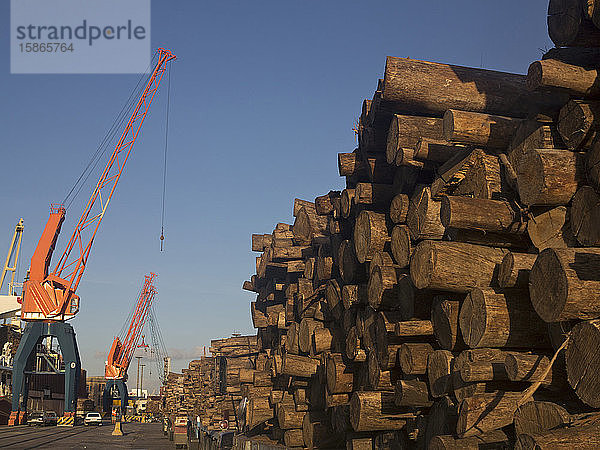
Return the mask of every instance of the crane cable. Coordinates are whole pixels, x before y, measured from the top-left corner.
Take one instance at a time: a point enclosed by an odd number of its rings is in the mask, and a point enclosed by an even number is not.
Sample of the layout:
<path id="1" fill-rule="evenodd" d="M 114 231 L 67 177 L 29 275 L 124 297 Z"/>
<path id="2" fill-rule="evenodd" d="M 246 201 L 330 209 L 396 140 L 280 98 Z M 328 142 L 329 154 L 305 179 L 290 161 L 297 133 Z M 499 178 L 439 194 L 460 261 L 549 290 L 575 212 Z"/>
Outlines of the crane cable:
<path id="1" fill-rule="evenodd" d="M 167 163 L 168 143 L 169 117 L 170 106 L 171 84 L 171 73 L 172 67 L 170 66 L 168 70 L 168 84 L 167 93 L 166 116 L 165 139 L 164 159 L 163 172 L 163 188 L 162 193 L 161 216 L 161 224 L 160 247 L 160 251 L 163 252 L 164 232 L 165 204 L 166 190 Z"/>

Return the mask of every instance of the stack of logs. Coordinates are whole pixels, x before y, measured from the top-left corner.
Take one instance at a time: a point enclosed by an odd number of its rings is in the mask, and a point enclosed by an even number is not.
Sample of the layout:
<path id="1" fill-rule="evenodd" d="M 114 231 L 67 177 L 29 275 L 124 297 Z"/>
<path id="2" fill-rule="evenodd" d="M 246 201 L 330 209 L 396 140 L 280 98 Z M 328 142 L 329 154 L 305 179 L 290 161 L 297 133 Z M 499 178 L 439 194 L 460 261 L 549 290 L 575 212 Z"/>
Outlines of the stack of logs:
<path id="1" fill-rule="evenodd" d="M 388 56 L 385 71 L 372 100 L 364 101 L 358 129 L 359 146 L 354 152 L 338 154 L 339 175 L 345 177 L 346 188 L 317 197 L 313 202 L 296 199 L 293 206 L 294 225 L 278 223 L 271 234 L 252 235 L 252 251 L 263 252 L 256 259 L 256 274 L 242 287 L 259 295 L 250 308 L 260 350 L 253 370 L 245 373 L 246 427 L 256 433 L 266 433 L 290 447 L 363 449 L 382 448 L 600 448 L 600 423 L 593 410 L 600 407 L 600 128 L 599 84 L 600 50 L 600 2 L 550 1 L 548 24 L 551 37 L 558 46 L 530 66 L 527 76 Z"/>
<path id="2" fill-rule="evenodd" d="M 245 393 L 244 386 L 250 383 L 253 379 L 248 380 L 244 372 L 255 371 L 258 349 L 256 336 L 235 336 L 228 338 L 212 340 L 210 348 L 211 357 L 203 356 L 199 359 L 190 361 L 188 368 L 182 369 L 182 374 L 170 373 L 162 389 L 165 404 L 164 415 L 173 416 L 181 415 L 193 418 L 200 415 L 202 426 L 209 431 L 222 429 L 223 421 L 227 421 L 228 429 L 235 431 L 238 425 L 237 408 Z"/>

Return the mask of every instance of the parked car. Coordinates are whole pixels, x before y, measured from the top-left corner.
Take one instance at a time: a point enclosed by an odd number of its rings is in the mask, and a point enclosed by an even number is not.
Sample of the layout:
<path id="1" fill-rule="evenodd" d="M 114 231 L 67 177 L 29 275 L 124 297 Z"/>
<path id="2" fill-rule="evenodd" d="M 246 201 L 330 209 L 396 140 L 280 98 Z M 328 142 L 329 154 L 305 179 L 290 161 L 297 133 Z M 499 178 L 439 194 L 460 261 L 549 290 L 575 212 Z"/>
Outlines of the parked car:
<path id="1" fill-rule="evenodd" d="M 100 413 L 96 412 L 91 412 L 87 413 L 84 419 L 84 426 L 93 425 L 103 426 L 102 425 L 102 417 Z"/>
<path id="2" fill-rule="evenodd" d="M 58 417 L 54 411 L 37 411 L 30 414 L 27 423 L 30 426 L 35 425 L 40 426 L 53 425 L 57 425 Z"/>

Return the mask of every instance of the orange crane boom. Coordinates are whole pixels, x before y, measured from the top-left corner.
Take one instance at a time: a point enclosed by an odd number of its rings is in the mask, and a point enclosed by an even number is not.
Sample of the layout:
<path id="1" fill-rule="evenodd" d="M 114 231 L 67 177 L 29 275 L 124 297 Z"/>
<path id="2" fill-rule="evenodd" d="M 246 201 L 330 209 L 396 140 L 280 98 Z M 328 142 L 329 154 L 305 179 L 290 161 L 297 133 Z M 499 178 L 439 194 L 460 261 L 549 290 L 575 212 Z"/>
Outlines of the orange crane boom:
<path id="1" fill-rule="evenodd" d="M 31 260 L 30 275 L 24 286 L 22 313 L 22 319 L 26 321 L 63 321 L 76 315 L 79 310 L 79 298 L 75 293 L 84 272 L 94 239 L 138 135 L 167 67 L 167 63 L 176 57 L 169 51 L 160 47 L 157 52 L 158 59 L 147 84 L 92 194 L 72 234 L 68 244 L 53 271 L 48 273 L 50 262 L 66 212 L 62 205 L 52 205 L 50 216 Z"/>
<path id="2" fill-rule="evenodd" d="M 157 275 L 151 272 L 150 275 L 146 275 L 144 281 L 143 285 L 137 300 L 135 309 L 125 336 L 122 340 L 118 336 L 114 338 L 108 357 L 105 368 L 105 379 L 123 379 L 125 382 L 127 378 L 127 371 L 138 343 L 143 328 L 148 317 L 148 313 L 157 292 L 153 282 Z"/>

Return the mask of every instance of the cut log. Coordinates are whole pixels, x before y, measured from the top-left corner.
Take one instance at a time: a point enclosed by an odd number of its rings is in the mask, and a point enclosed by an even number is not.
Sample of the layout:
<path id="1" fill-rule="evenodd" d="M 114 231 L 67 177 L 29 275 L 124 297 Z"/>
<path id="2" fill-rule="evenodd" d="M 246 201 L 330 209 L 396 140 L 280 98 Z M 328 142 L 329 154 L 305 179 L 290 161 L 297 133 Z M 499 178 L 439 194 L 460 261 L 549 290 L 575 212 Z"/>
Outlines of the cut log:
<path id="1" fill-rule="evenodd" d="M 252 251 L 261 252 L 265 250 L 265 248 L 271 245 L 272 238 L 272 234 L 252 234 Z"/>
<path id="2" fill-rule="evenodd" d="M 386 152 L 386 159 L 388 164 L 395 165 L 398 152 L 401 148 L 413 148 L 421 137 L 427 137 L 435 139 L 439 139 L 443 138 L 443 129 L 442 120 L 438 118 L 433 118 L 416 116 L 398 115 L 394 115 L 391 121 L 387 137 Z"/>
<path id="3" fill-rule="evenodd" d="M 579 185 L 585 181 L 584 159 L 581 154 L 560 150 L 542 150 L 532 149 L 522 156 L 516 168 L 519 194 L 522 202 L 528 205 L 566 205 L 574 195 Z"/>
<path id="4" fill-rule="evenodd" d="M 573 234 L 570 218 L 569 209 L 564 206 L 558 206 L 556 207 L 535 208 L 531 210 L 532 215 L 527 223 L 527 230 L 529 238 L 539 252 L 547 248 L 563 248 L 576 246 L 576 240 Z"/>
<path id="5" fill-rule="evenodd" d="M 308 357 L 290 354 L 284 354 L 282 358 L 282 374 L 300 377 L 309 377 L 315 374 L 320 361 Z"/>
<path id="6" fill-rule="evenodd" d="M 313 206 L 302 206 L 298 211 L 296 215 L 293 227 L 294 240 L 300 245 L 310 245 L 314 236 L 322 236 L 326 234 L 327 230 L 327 218 L 317 214 L 313 203 L 309 204 Z"/>
<path id="7" fill-rule="evenodd" d="M 520 212 L 516 210 L 506 201 L 494 200 L 479 198 L 473 198 L 454 196 L 444 196 L 441 200 L 440 216 L 441 222 L 445 227 L 512 233 L 522 234 L 526 232 L 526 223 L 521 216 Z"/>
<path id="8" fill-rule="evenodd" d="M 390 241 L 390 237 L 388 232 L 385 214 L 378 213 L 371 211 L 362 211 L 357 218 L 354 229 L 354 243 L 356 255 L 359 262 L 362 263 L 372 258 L 375 252 L 383 250 L 386 243 Z"/>
<path id="9" fill-rule="evenodd" d="M 452 194 L 464 178 L 466 173 L 483 153 L 481 149 L 473 149 L 469 147 L 461 151 L 437 169 L 436 177 L 431 184 L 431 194 L 435 199 L 444 194 Z"/>
<path id="10" fill-rule="evenodd" d="M 497 389 L 503 385 L 506 386 L 507 383 L 489 382 L 485 383 L 469 382 L 462 381 L 461 372 L 462 368 L 469 365 L 489 366 L 490 372 L 505 373 L 504 364 L 507 353 L 499 349 L 485 348 L 477 348 L 479 349 L 466 350 L 462 352 L 454 358 L 451 376 L 452 380 L 452 387 L 454 396 L 459 402 L 465 398 L 471 397 L 476 394 Z"/>
<path id="11" fill-rule="evenodd" d="M 467 195 L 475 198 L 494 199 L 505 197 L 504 193 L 508 191 L 506 184 L 502 177 L 500 164 L 498 156 L 478 153 L 473 163 L 465 174 L 463 179 L 454 191 L 454 195 Z"/>
<path id="12" fill-rule="evenodd" d="M 315 198 L 315 209 L 318 215 L 328 215 L 332 213 L 334 209 L 334 199 L 339 198 L 341 195 L 340 191 L 330 191 L 329 193 Z"/>
<path id="13" fill-rule="evenodd" d="M 386 251 L 379 251 L 374 254 L 373 257 L 369 263 L 369 275 L 371 275 L 376 267 L 382 268 L 385 267 L 392 267 L 396 269 L 400 269 L 395 263 L 391 254 Z"/>
<path id="14" fill-rule="evenodd" d="M 557 47 L 600 47 L 600 32 L 588 18 L 584 13 L 584 7 L 582 6 L 587 4 L 578 0 L 550 0 L 548 8 L 548 18 L 547 20 L 549 36 Z"/>
<path id="15" fill-rule="evenodd" d="M 529 277 L 529 273 L 536 259 L 537 255 L 522 253 L 509 252 L 504 257 L 500 265 L 498 273 L 498 283 L 501 288 L 509 288 L 528 289 Z"/>
<path id="16" fill-rule="evenodd" d="M 587 152 L 587 176 L 589 182 L 595 189 L 600 190 L 600 136 L 592 142 L 591 148 Z"/>
<path id="17" fill-rule="evenodd" d="M 397 265 L 401 268 L 405 268 L 409 267 L 412 250 L 412 241 L 409 227 L 405 225 L 396 225 L 392 230 L 391 237 L 391 241 L 390 245 L 392 254 Z"/>
<path id="18" fill-rule="evenodd" d="M 362 284 L 360 285 L 344 285 L 342 289 L 342 302 L 345 309 L 348 309 L 354 306 L 357 306 L 361 304 L 366 304 L 368 296 L 368 288 L 366 284 Z"/>
<path id="19" fill-rule="evenodd" d="M 346 355 L 348 359 L 357 362 L 362 362 L 366 361 L 367 356 L 365 350 L 361 348 L 357 330 L 356 331 L 356 327 L 352 327 L 348 333 L 346 337 Z"/>
<path id="20" fill-rule="evenodd" d="M 548 248 L 539 254 L 530 272 L 529 281 L 531 302 L 536 311 L 545 322 L 554 322 L 575 319 L 589 319 L 600 317 L 600 280 L 598 276 L 600 268 L 600 249 L 596 248 L 564 249 L 552 249 Z"/>
<path id="21" fill-rule="evenodd" d="M 312 349 L 315 355 L 326 351 L 330 351 L 335 350 L 336 342 L 334 335 L 330 329 L 326 328 L 315 328 L 313 332 L 312 341 Z"/>
<path id="22" fill-rule="evenodd" d="M 301 320 L 300 325 L 298 329 L 298 334 L 299 350 L 302 352 L 307 353 L 310 351 L 311 343 L 311 339 L 315 329 L 323 327 L 323 323 L 317 320 L 309 318 L 305 318 Z"/>
<path id="23" fill-rule="evenodd" d="M 456 438 L 451 435 L 444 435 L 434 436 L 431 440 L 428 449 L 431 450 L 477 450 L 487 448 L 510 448 L 511 439 L 503 430 L 493 430 L 477 436 L 472 436 L 464 438 Z"/>
<path id="24" fill-rule="evenodd" d="M 504 427 L 512 423 L 514 414 L 517 408 L 517 402 L 524 395 L 519 392 L 504 392 L 500 391 L 496 393 L 484 394 L 477 394 L 471 397 L 465 399 L 459 404 L 456 432 L 459 437 L 465 437 L 477 435 Z"/>
<path id="25" fill-rule="evenodd" d="M 570 209 L 570 220 L 571 228 L 578 242 L 584 246 L 600 246 L 600 230 L 598 226 L 600 222 L 600 197 L 591 186 L 581 186 L 577 191 L 572 201 L 572 205 Z"/>
<path id="26" fill-rule="evenodd" d="M 345 240 L 341 242 L 338 254 L 338 270 L 343 281 L 347 284 L 353 284 L 367 281 L 367 276 L 365 267 L 359 263 L 355 252 L 354 245 L 350 240 Z"/>
<path id="27" fill-rule="evenodd" d="M 446 140 L 441 140 L 425 138 L 421 138 L 415 147 L 412 155 L 412 159 L 424 162 L 443 164 L 455 156 L 459 152 L 465 149 L 465 145 L 458 145 Z"/>
<path id="28" fill-rule="evenodd" d="M 475 145 L 485 147 L 491 149 L 503 149 L 507 148 L 515 132 L 521 121 L 510 117 L 498 116 L 467 111 L 453 110 L 451 109 L 445 112 L 443 126 L 445 139 L 449 141 Z"/>
<path id="29" fill-rule="evenodd" d="M 314 411 L 309 411 L 304 417 L 302 426 L 303 446 L 309 449 L 320 448 L 327 448 L 333 445 L 341 439 L 340 436 L 332 431 L 330 423 L 325 414 Z"/>
<path id="30" fill-rule="evenodd" d="M 514 418 L 515 433 L 517 436 L 523 434 L 535 434 L 542 433 L 548 430 L 568 424 L 571 420 L 570 414 L 562 407 L 556 403 L 541 401 L 531 401 L 522 405 L 516 410 Z"/>
<path id="31" fill-rule="evenodd" d="M 542 59 L 548 59 L 555 60 L 569 64 L 584 67 L 600 67 L 600 48 L 588 47 L 589 48 L 581 47 L 567 47 L 559 48 L 555 47 L 547 51 L 542 57 Z M 588 7 L 591 2 L 588 1 Z"/>
<path id="32" fill-rule="evenodd" d="M 532 450 L 536 449 L 545 450 L 569 450 L 573 449 L 584 450 L 592 450 L 600 448 L 600 427 L 596 421 L 590 424 L 553 429 L 540 434 L 522 434 L 517 437 L 517 441 L 515 445 L 515 450 Z"/>
<path id="33" fill-rule="evenodd" d="M 600 407 L 600 355 L 598 351 L 600 347 L 600 320 L 594 320 L 586 322 L 582 322 L 573 327 L 569 343 L 566 350 L 566 362 L 567 374 L 569 383 L 579 398 L 587 404 L 595 408 Z"/>
<path id="34" fill-rule="evenodd" d="M 328 354 L 326 362 L 327 386 L 329 394 L 351 393 L 353 389 L 353 380 L 354 376 L 352 367 L 346 365 L 344 362 L 341 354 Z"/>
<path id="35" fill-rule="evenodd" d="M 411 233 L 411 237 L 416 240 L 419 239 L 440 239 L 444 236 L 445 229 L 440 220 L 440 212 L 441 202 L 431 199 L 431 190 L 427 187 L 423 187 L 413 195 L 410 201 L 409 209 L 407 215 L 407 225 Z"/>
<path id="36" fill-rule="evenodd" d="M 395 402 L 397 406 L 401 407 L 405 406 L 417 408 L 424 407 L 430 407 L 433 403 L 429 394 L 427 383 L 414 379 L 416 380 L 399 380 L 395 386 Z"/>
<path id="37" fill-rule="evenodd" d="M 406 216 L 408 211 L 409 205 L 409 197 L 405 194 L 396 194 L 392 200 L 390 206 L 390 218 L 394 224 L 404 223 L 406 220 Z"/>
<path id="38" fill-rule="evenodd" d="M 473 288 L 466 297 L 461 307 L 459 322 L 462 335 L 466 344 L 471 348 L 496 347 L 529 348 L 549 348 L 550 344 L 547 338 L 547 330 L 545 325 L 538 317 L 531 304 L 527 291 L 506 291 L 502 293 L 487 289 Z"/>
<path id="39" fill-rule="evenodd" d="M 409 375 L 422 375 L 426 373 L 428 357 L 434 350 L 432 346 L 428 343 L 403 343 L 399 350 L 399 363 L 403 373 Z"/>
<path id="40" fill-rule="evenodd" d="M 302 423 L 305 413 L 301 411 L 296 411 L 294 405 L 289 405 L 285 404 L 279 404 L 277 411 L 277 417 L 280 428 L 284 430 L 294 429 L 298 429 L 298 431 L 301 431 Z"/>
<path id="41" fill-rule="evenodd" d="M 465 345 L 460 330 L 458 321 L 460 308 L 460 301 L 444 295 L 436 295 L 433 300 L 431 312 L 431 319 L 434 334 L 441 348 L 447 350 L 461 350 Z"/>
<path id="42" fill-rule="evenodd" d="M 355 193 L 355 189 L 343 189 L 341 196 L 341 201 L 340 206 L 341 210 L 341 214 L 343 218 L 349 218 L 353 209 Z"/>
<path id="43" fill-rule="evenodd" d="M 395 194 L 391 184 L 383 184 L 357 183 L 355 190 L 354 203 L 359 204 L 370 205 L 370 208 L 377 209 L 387 209 L 391 201 Z"/>
<path id="44" fill-rule="evenodd" d="M 549 123 L 530 120 L 524 120 L 517 129 L 507 151 L 508 159 L 514 170 L 519 164 L 520 160 L 525 153 L 532 149 L 555 149 L 564 148 L 565 146 L 555 125 Z"/>
<path id="45" fill-rule="evenodd" d="M 588 149 L 594 141 L 600 128 L 600 103 L 596 102 L 589 102 L 578 100 L 571 100 L 560 111 L 557 128 L 564 142 L 568 148 L 574 151 L 579 150 L 579 151 Z"/>
<path id="46" fill-rule="evenodd" d="M 397 309 L 398 305 L 398 281 L 399 269 L 389 266 L 376 266 L 371 273 L 368 285 L 368 301 L 370 306 L 374 309 L 382 309 L 384 310 Z"/>
<path id="47" fill-rule="evenodd" d="M 343 307 L 341 290 L 339 280 L 331 279 L 327 281 L 326 294 L 327 303 L 330 311 L 335 319 L 337 320 L 341 319 L 344 308 Z"/>
<path id="48" fill-rule="evenodd" d="M 402 378 L 402 374 L 400 370 L 396 368 L 389 370 L 381 370 L 376 354 L 377 353 L 373 351 L 368 354 L 367 361 L 368 383 L 371 390 L 380 391 L 386 391 L 393 392 L 395 384 Z"/>
<path id="49" fill-rule="evenodd" d="M 394 393 L 381 391 L 369 392 L 364 391 L 362 392 L 354 392 L 350 401 L 350 421 L 355 432 L 367 431 L 390 430 L 397 430 L 401 429 L 406 425 L 407 419 L 414 416 L 411 414 L 404 413 L 402 409 L 396 406 L 394 402 Z"/>
<path id="50" fill-rule="evenodd" d="M 434 436 L 453 434 L 456 428 L 457 412 L 456 405 L 446 396 L 445 396 L 435 402 L 430 410 L 425 437 L 425 443 L 426 445 L 431 441 Z"/>
<path id="51" fill-rule="evenodd" d="M 545 373 L 550 365 L 550 357 L 542 354 L 509 352 L 505 358 L 504 367 L 509 380 L 514 381 L 526 381 L 534 383 L 538 382 L 547 387 L 552 386 L 554 390 L 563 390 L 567 387 L 565 366 L 563 358 L 556 360 L 547 374 Z"/>
<path id="52" fill-rule="evenodd" d="M 401 337 L 426 336 L 430 336 L 433 335 L 433 326 L 431 320 L 411 320 L 409 321 L 403 321 L 395 323 L 394 332 L 396 336 Z"/>
<path id="53" fill-rule="evenodd" d="M 529 66 L 527 76 L 527 86 L 531 89 L 560 88 L 561 92 L 557 92 L 565 103 L 569 100 L 563 95 L 571 95 L 579 97 L 592 98 L 598 97 L 600 90 L 597 85 L 598 69 L 587 68 L 560 62 L 556 60 L 546 59 L 547 60 L 535 61 Z"/>
<path id="54" fill-rule="evenodd" d="M 435 289 L 466 293 L 473 287 L 488 287 L 494 284 L 496 272 L 496 265 L 499 264 L 507 251 L 502 249 L 455 242 L 423 241 L 417 247 L 411 259 L 410 270 L 411 279 L 417 289 Z"/>
<path id="55" fill-rule="evenodd" d="M 444 236 L 446 240 L 485 246 L 509 249 L 516 251 L 526 251 L 531 244 L 524 234 L 503 233 L 489 232 L 482 230 L 447 228 Z"/>
<path id="56" fill-rule="evenodd" d="M 524 76 L 515 74 L 428 62 L 405 58 L 387 57 L 382 94 L 383 101 L 392 103 L 397 111 L 407 113 L 428 114 L 441 117 L 447 109 L 453 109 L 519 117 L 523 117 L 531 111 L 554 110 L 559 103 L 554 103 L 554 99 L 531 95 L 527 90 Z"/>

